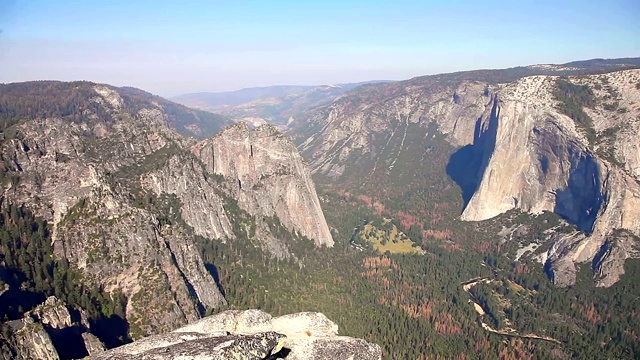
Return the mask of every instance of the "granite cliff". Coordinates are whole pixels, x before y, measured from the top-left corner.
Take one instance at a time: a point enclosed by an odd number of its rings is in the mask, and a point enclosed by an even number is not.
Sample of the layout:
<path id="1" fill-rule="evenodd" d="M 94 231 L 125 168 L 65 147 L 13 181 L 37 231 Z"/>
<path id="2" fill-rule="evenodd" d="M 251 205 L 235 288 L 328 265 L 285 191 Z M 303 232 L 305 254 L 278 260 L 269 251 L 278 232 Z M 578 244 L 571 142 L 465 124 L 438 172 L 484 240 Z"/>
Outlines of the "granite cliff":
<path id="1" fill-rule="evenodd" d="M 195 145 L 193 151 L 203 162 L 207 171 L 235 181 L 230 191 L 241 207 L 253 215 L 270 216 L 276 215 L 287 228 L 311 239 L 318 245 L 333 246 L 333 240 L 323 215 L 311 176 L 294 144 L 273 126 L 263 125 L 251 131 L 246 123 L 239 123 L 226 129 L 208 140 Z"/>
<path id="2" fill-rule="evenodd" d="M 119 292 L 127 297 L 127 319 L 133 329 L 140 334 L 168 330 L 176 325 L 200 317 L 198 306 L 215 307 L 225 302 L 195 249 L 189 229 L 164 219 L 172 215 L 160 209 L 177 210 L 172 198 L 165 196 L 152 198 L 136 183 L 145 170 L 142 164 L 161 165 L 172 151 L 176 152 L 190 142 L 169 128 L 166 116 L 161 109 L 152 106 L 138 110 L 126 106 L 126 101 L 115 89 L 93 84 L 94 94 L 85 101 L 97 104 L 104 112 L 102 120 L 87 114 L 75 121 L 59 118 L 33 119 L 16 125 L 6 131 L 2 154 L 6 172 L 19 179 L 4 188 L 3 202 L 27 207 L 51 224 L 54 253 L 82 271 L 86 282 L 94 284 L 108 293 Z"/>
<path id="3" fill-rule="evenodd" d="M 640 82 L 640 70 L 629 70 L 605 74 L 561 79 L 548 76 L 528 77 L 505 86 L 499 90 L 478 122 L 480 130 L 473 144 L 482 155 L 477 187 L 461 216 L 463 220 L 477 221 L 487 219 L 514 208 L 534 213 L 545 211 L 556 212 L 588 236 L 570 236 L 559 239 L 546 255 L 555 272 L 563 274 L 553 278 L 559 285 L 569 285 L 576 281 L 572 262 L 607 262 L 607 258 L 632 256 L 634 251 L 618 251 L 630 247 L 612 233 L 618 229 L 624 229 L 637 236 L 640 232 L 640 214 L 635 210 L 640 203 L 640 188 L 637 169 L 638 152 L 633 150 L 638 142 L 640 90 L 635 86 Z M 592 104 L 584 104 L 585 111 L 593 122 L 592 127 L 586 127 L 561 111 L 562 107 L 554 95 L 559 80 L 584 88 L 587 94 L 592 93 Z M 610 266 L 595 265 L 600 275 L 597 280 L 603 287 L 615 283 L 623 270 L 622 265 L 616 269 Z M 595 259 L 603 251 L 601 260 Z M 617 251 L 605 251 L 614 247 Z"/>
<path id="4" fill-rule="evenodd" d="M 640 218 L 635 210 L 640 199 L 640 188 L 637 181 L 640 73 L 633 64 L 587 68 L 580 63 L 562 65 L 544 65 L 502 70 L 478 71 L 429 76 L 390 84 L 381 84 L 357 90 L 327 106 L 300 115 L 288 127 L 320 183 L 330 187 L 373 197 L 380 211 L 390 208 L 393 216 L 399 211 L 425 219 L 420 226 L 426 234 L 434 234 L 428 223 L 434 227 L 446 216 L 454 192 L 446 179 L 440 179 L 446 168 L 441 163 L 448 157 L 446 173 L 459 187 L 462 193 L 461 221 L 481 221 L 515 210 L 539 214 L 545 211 L 555 212 L 577 229 L 575 233 L 549 235 L 548 251 L 537 259 L 547 265 L 557 285 L 569 285 L 575 281 L 575 263 L 592 263 L 596 283 L 603 287 L 613 284 L 623 272 L 624 259 L 638 256 L 634 239 L 640 234 Z M 433 209 L 423 210 L 423 203 L 435 203 Z M 391 208 L 399 201 L 405 203 L 403 208 Z"/>

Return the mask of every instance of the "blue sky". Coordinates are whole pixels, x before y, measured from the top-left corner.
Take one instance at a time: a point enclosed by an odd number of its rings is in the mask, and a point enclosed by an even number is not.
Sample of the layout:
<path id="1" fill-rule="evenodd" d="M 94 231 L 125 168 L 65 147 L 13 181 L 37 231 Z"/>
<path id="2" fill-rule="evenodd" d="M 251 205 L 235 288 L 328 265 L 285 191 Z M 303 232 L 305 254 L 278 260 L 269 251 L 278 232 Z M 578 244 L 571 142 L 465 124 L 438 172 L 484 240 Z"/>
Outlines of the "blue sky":
<path id="1" fill-rule="evenodd" d="M 186 92 L 235 90 L 246 87 L 279 84 L 322 84 L 380 79 L 404 79 L 427 74 L 484 68 L 498 68 L 540 63 L 558 63 L 597 57 L 606 58 L 640 56 L 640 0 L 474 1 L 316 1 L 307 3 L 300 1 L 182 1 L 0 0 L 0 83 L 41 79 L 86 80 L 138 87 L 161 95 L 170 96 Z"/>

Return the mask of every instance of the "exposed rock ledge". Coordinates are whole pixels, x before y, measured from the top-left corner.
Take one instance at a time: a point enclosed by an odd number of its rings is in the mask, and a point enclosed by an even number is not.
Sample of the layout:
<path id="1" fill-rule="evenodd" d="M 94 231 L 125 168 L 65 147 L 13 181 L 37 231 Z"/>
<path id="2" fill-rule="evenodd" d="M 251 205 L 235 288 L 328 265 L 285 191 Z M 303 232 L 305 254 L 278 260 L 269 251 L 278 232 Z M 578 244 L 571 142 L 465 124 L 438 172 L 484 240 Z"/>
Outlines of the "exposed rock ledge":
<path id="1" fill-rule="evenodd" d="M 176 359 L 189 360 L 245 359 L 330 360 L 381 360 L 381 350 L 379 346 L 360 339 L 342 336 L 338 336 L 338 326 L 321 313 L 306 312 L 274 317 L 260 310 L 251 310 L 241 311 L 231 310 L 201 319 L 170 333 L 148 337 L 135 342 L 91 357 L 94 360 L 109 360 Z"/>
<path id="2" fill-rule="evenodd" d="M 89 323 L 84 314 L 68 306 L 62 301 L 51 295 L 44 303 L 25 313 L 22 319 L 8 321 L 2 326 L 9 332 L 0 338 L 0 359 L 25 360 L 37 359 L 42 360 L 75 359 L 104 351 L 104 346 L 96 336 L 91 333 Z"/>

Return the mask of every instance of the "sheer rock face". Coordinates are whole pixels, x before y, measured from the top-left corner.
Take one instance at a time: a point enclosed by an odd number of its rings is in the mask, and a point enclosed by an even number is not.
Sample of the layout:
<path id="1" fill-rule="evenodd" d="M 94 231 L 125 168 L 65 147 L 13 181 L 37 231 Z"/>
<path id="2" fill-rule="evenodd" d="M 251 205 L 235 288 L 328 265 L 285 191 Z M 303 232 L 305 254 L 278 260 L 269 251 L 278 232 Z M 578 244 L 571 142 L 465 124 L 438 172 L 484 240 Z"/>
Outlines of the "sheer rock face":
<path id="1" fill-rule="evenodd" d="M 223 240 L 233 238 L 232 225 L 225 212 L 223 206 L 224 202 L 220 194 L 220 190 L 215 187 L 219 185 L 208 180 L 200 163 L 190 156 L 174 156 L 168 162 L 166 166 L 159 170 L 145 175 L 142 180 L 144 186 L 158 195 L 165 193 L 177 195 L 181 202 L 181 215 L 187 224 L 193 228 L 196 234 L 207 238 Z"/>
<path id="2" fill-rule="evenodd" d="M 333 246 L 333 240 L 322 211 L 311 176 L 294 144 L 271 125 L 263 125 L 254 130 L 249 129 L 245 122 L 227 128 L 217 135 L 194 146 L 192 150 L 202 161 L 209 172 L 220 175 L 234 183 L 229 188 L 241 208 L 253 215 L 269 216 L 276 215 L 285 227 L 313 240 L 316 245 Z"/>
<path id="3" fill-rule="evenodd" d="M 338 326 L 322 314 L 309 312 L 293 314 L 273 318 L 268 314 L 258 310 L 228 311 L 204 318 L 167 334 L 152 336 L 98 355 L 91 359 L 173 359 L 180 356 L 185 359 L 262 359 L 357 360 L 381 360 L 381 350 L 379 346 L 362 340 L 337 335 Z"/>
<path id="4" fill-rule="evenodd" d="M 559 239 L 562 246 L 551 248 L 548 253 L 556 283 L 565 286 L 575 283 L 575 268 L 572 263 L 593 261 L 614 229 L 626 229 L 636 235 L 640 235 L 640 186 L 633 171 L 637 155 L 630 156 L 626 144 L 637 144 L 640 140 L 637 133 L 624 132 L 617 135 L 619 139 L 613 146 L 614 159 L 627 164 L 626 169 L 599 156 L 608 144 L 598 143 L 594 149 L 571 118 L 556 111 L 553 94 L 556 77 L 541 76 L 525 78 L 504 87 L 493 100 L 492 109 L 484 114 L 481 120 L 480 132 L 473 145 L 483 154 L 477 188 L 462 214 L 461 219 L 471 221 L 484 220 L 514 208 L 534 213 L 552 210 L 591 236 L 581 237 L 570 236 Z M 634 70 L 571 80 L 577 83 L 592 84 L 604 77 L 614 87 L 619 83 L 618 92 L 622 103 L 635 104 L 640 97 L 638 89 L 627 89 L 626 83 L 640 81 L 640 72 Z M 599 269 L 601 279 L 597 283 L 605 287 L 618 280 L 624 259 L 635 255 L 627 240 L 625 245 L 614 245 L 614 251 L 606 252 L 604 256 L 608 258 Z M 611 120 L 606 124 L 601 104 L 590 111 L 603 117 L 593 124 L 600 132 L 625 124 L 625 129 L 637 127 L 639 122 L 637 118 L 638 108 L 618 116 L 609 113 Z"/>

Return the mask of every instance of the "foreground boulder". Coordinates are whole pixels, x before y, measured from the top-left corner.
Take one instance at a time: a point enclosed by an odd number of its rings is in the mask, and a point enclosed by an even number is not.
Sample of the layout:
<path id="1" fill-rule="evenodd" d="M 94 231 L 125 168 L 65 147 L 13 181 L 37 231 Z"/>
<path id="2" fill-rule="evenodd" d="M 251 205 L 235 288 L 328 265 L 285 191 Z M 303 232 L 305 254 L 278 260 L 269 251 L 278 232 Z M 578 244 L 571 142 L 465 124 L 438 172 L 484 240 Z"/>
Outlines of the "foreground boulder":
<path id="1" fill-rule="evenodd" d="M 338 336 L 338 326 L 321 313 L 306 312 L 274 317 L 260 310 L 251 310 L 241 311 L 231 310 L 201 319 L 170 333 L 148 337 L 127 345 L 99 354 L 90 359 L 99 360 L 125 359 L 129 360 L 146 359 L 206 359 L 210 360 L 223 359 L 288 359 L 299 360 L 303 359 L 320 360 L 328 359 L 337 360 L 381 360 L 381 350 L 379 346 L 360 339 L 342 336 Z"/>
<path id="2" fill-rule="evenodd" d="M 272 332 L 266 332 L 253 335 L 231 335 L 221 334 L 211 335 L 194 333 L 172 334 L 159 335 L 144 339 L 126 346 L 98 355 L 95 359 L 131 360 L 154 359 L 190 359 L 215 360 L 238 359 L 246 360 L 261 359 L 266 359 L 278 351 L 278 344 L 285 336 Z"/>

